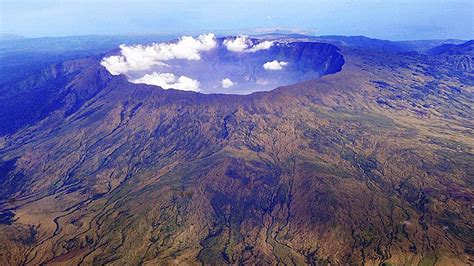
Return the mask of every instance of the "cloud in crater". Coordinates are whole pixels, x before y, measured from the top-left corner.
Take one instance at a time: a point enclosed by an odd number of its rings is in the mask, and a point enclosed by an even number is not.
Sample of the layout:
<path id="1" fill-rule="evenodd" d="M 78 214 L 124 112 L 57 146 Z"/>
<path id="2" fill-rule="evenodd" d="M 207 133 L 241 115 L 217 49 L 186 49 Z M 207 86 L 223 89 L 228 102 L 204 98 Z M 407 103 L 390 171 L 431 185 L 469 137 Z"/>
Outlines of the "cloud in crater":
<path id="1" fill-rule="evenodd" d="M 235 83 L 228 78 L 224 78 L 226 79 L 223 79 L 221 83 L 223 88 L 229 88 L 235 85 Z"/>
<path id="2" fill-rule="evenodd" d="M 255 52 L 268 49 L 272 47 L 274 43 L 271 41 L 266 41 L 255 44 L 253 42 L 248 36 L 244 35 L 241 35 L 235 38 L 225 39 L 223 43 L 229 51 L 236 52 Z"/>
<path id="3" fill-rule="evenodd" d="M 265 62 L 267 63 L 263 64 L 263 68 L 266 70 L 281 70 L 283 67 L 288 65 L 288 62 L 273 60 L 274 61 Z"/>
<path id="4" fill-rule="evenodd" d="M 119 53 L 102 59 L 101 64 L 113 75 L 125 74 L 130 82 L 158 86 L 164 89 L 174 89 L 188 91 L 205 92 L 218 89 L 214 80 L 204 79 L 199 81 L 201 71 L 192 69 L 206 69 L 208 64 L 212 64 L 207 58 L 208 52 L 214 49 L 219 53 L 220 49 L 238 53 L 247 53 L 240 56 L 244 59 L 255 57 L 263 58 L 262 63 L 273 58 L 267 58 L 266 53 L 250 54 L 258 51 L 270 49 L 276 42 L 272 41 L 254 40 L 245 35 L 240 35 L 236 37 L 228 37 L 221 42 L 217 40 L 214 34 L 210 33 L 193 37 L 184 36 L 172 43 L 156 43 L 149 45 L 121 45 Z M 268 80 L 260 78 L 252 81 L 248 74 L 229 76 L 227 72 L 220 73 L 218 70 L 215 74 L 215 78 L 224 77 L 220 82 L 220 87 L 223 92 L 231 92 L 225 89 L 236 86 L 237 90 L 244 84 L 264 86 L 268 85 Z M 288 62 L 273 60 L 263 64 L 264 70 L 280 70 L 287 66 Z M 255 64 L 251 66 L 258 69 L 261 63 Z M 209 55 L 213 58 L 215 54 L 213 50 Z M 204 62 L 192 62 L 201 60 L 201 56 Z M 185 63 L 183 60 L 191 61 Z"/>
<path id="5" fill-rule="evenodd" d="M 167 66 L 161 61 L 166 61 L 174 59 L 197 60 L 201 59 L 200 53 L 215 48 L 217 44 L 214 34 L 210 33 L 210 34 L 201 35 L 196 38 L 185 36 L 181 37 L 178 42 L 172 43 L 159 43 L 146 46 L 140 45 L 129 46 L 125 45 L 120 45 L 121 55 L 117 55 L 104 58 L 101 63 L 112 75 L 124 74 L 130 71 L 137 71 L 150 69 L 153 66 Z"/>
<path id="6" fill-rule="evenodd" d="M 185 76 L 178 77 L 172 73 L 164 73 L 152 72 L 154 73 L 144 75 L 143 77 L 136 79 L 130 81 L 133 83 L 139 83 L 158 86 L 162 87 L 164 89 L 174 89 L 188 91 L 193 91 L 197 92 L 200 91 L 200 85 L 199 81 L 190 78 Z"/>

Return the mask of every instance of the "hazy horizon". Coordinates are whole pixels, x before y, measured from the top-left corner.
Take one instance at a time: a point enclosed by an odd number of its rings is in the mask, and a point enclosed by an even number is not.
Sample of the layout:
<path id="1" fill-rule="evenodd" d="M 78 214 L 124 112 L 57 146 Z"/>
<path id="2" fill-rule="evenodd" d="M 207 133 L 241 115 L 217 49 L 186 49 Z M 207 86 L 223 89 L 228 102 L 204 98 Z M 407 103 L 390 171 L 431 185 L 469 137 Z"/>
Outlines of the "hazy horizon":
<path id="1" fill-rule="evenodd" d="M 90 1 L 60 0 L 21 0 L 17 1 L 0 0 L 1 25 L 0 34 L 15 34 L 27 37 L 52 37 L 86 35 L 147 35 L 164 34 L 175 35 L 214 32 L 220 34 L 255 33 L 275 30 L 316 35 L 339 35 L 356 36 L 361 35 L 373 38 L 393 40 L 456 39 L 474 39 L 472 14 L 474 10 L 472 1 L 460 0 L 452 1 L 426 0 L 413 3 L 409 1 L 378 1 L 374 0 L 354 1 L 315 1 L 311 3 L 300 1 L 288 2 L 279 0 L 275 1 L 213 1 L 209 0 L 189 1 L 135 1 L 123 0 L 114 2 L 109 0 Z"/>

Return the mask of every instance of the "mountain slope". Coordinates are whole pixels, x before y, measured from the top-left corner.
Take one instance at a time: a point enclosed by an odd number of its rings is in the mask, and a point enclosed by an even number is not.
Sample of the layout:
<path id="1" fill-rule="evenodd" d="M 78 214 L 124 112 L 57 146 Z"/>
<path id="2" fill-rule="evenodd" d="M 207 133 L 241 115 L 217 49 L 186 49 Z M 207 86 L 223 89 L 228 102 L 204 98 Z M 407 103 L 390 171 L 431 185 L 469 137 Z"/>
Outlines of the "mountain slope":
<path id="1" fill-rule="evenodd" d="M 0 185 L 1 189 L 0 242 L 5 248 L 0 251 L 0 260 L 9 264 L 91 264 L 162 263 L 217 264 L 233 263 L 288 264 L 380 264 L 472 264 L 474 234 L 472 206 L 473 200 L 474 127 L 473 120 L 474 88 L 470 74 L 453 71 L 453 66 L 441 57 L 395 54 L 340 48 L 346 63 L 341 71 L 335 74 L 266 92 L 243 96 L 229 95 L 206 95 L 127 83 L 125 76 L 110 76 L 94 63 L 67 78 L 59 87 L 89 88 L 93 91 L 75 109 L 64 105 L 19 131 L 12 130 L 0 139 Z M 60 78 L 71 70 L 67 67 L 60 70 Z"/>
<path id="2" fill-rule="evenodd" d="M 458 45 L 451 44 L 447 44 L 439 46 L 429 50 L 428 54 L 437 56 L 442 57 L 452 65 L 456 70 L 461 71 L 467 71 L 472 73 L 474 70 L 474 40 L 469 41 Z"/>

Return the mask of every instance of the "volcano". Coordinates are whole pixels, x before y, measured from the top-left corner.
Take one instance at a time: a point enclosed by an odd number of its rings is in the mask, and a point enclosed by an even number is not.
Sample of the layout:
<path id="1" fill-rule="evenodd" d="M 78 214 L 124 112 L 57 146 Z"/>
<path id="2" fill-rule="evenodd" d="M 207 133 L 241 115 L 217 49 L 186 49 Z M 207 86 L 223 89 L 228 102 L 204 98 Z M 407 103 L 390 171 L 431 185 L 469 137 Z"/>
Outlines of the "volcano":
<path id="1" fill-rule="evenodd" d="M 251 44 L 236 42 L 237 38 L 217 39 L 216 46 L 200 46 L 188 41 L 196 53 L 155 53 L 165 51 L 171 46 L 143 47 L 129 50 L 125 47 L 97 56 L 55 64 L 32 76 L 0 86 L 0 263 L 9 265 L 170 264 L 293 264 L 466 265 L 474 263 L 473 167 L 474 161 L 474 76 L 467 62 L 472 62 L 471 44 L 434 49 L 443 52 L 424 54 L 417 52 L 372 48 L 380 45 L 345 45 L 303 37 L 251 40 Z M 199 92 L 180 90 L 172 87 L 189 81 L 182 76 L 199 82 Z M 137 54 L 130 55 L 126 52 L 152 51 L 155 56 L 133 61 Z M 166 78 L 167 88 L 149 84 L 155 77 Z"/>

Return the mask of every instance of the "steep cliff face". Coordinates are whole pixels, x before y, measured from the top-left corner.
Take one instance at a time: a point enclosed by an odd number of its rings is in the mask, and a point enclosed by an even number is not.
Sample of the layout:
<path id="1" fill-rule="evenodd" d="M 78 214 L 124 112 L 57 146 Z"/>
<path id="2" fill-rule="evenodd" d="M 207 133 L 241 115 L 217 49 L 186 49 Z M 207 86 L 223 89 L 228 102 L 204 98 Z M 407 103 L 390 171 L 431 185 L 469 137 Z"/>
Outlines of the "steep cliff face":
<path id="1" fill-rule="evenodd" d="M 112 76 L 95 64 L 86 64 L 78 72 L 63 67 L 44 84 L 68 78 L 57 86 L 59 92 L 71 87 L 58 108 L 44 107 L 51 112 L 28 122 L 29 126 L 0 138 L 0 244 L 0 261 L 12 264 L 58 263 L 63 264 L 185 263 L 304 264 L 389 263 L 472 264 L 473 220 L 472 207 L 473 197 L 472 168 L 474 147 L 473 118 L 474 89 L 463 74 L 452 71 L 452 65 L 441 59 L 415 55 L 396 55 L 348 49 L 340 50 L 345 62 L 342 71 L 326 61 L 318 61 L 325 73 L 338 73 L 273 90 L 249 95 L 217 95 L 161 89 L 155 86 L 132 84 L 123 76 Z M 307 58 L 304 49 L 284 57 Z M 77 101 L 66 101 L 67 95 L 76 95 Z M 273 56 L 291 52 L 275 50 Z"/>
<path id="2" fill-rule="evenodd" d="M 200 77 L 204 93 L 248 94 L 252 92 L 265 91 L 271 90 L 280 86 L 289 85 L 308 80 L 335 73 L 342 69 L 344 62 L 344 58 L 336 46 L 329 44 L 305 42 L 293 42 L 291 43 L 278 43 L 267 50 L 260 51 L 255 53 L 237 53 L 229 51 L 224 48 L 204 55 L 204 59 L 199 64 L 184 62 L 200 70 L 193 72 L 194 76 Z M 264 65 L 271 61 L 284 62 L 285 66 L 278 70 L 265 69 Z M 223 89 L 220 81 L 224 78 L 228 78 L 235 82 L 235 85 L 227 89 Z M 186 68 L 181 67 L 178 73 L 187 75 Z M 202 78 L 208 76 L 207 80 Z M 205 58 L 207 54 L 210 58 Z"/>
<path id="3" fill-rule="evenodd" d="M 99 66 L 97 60 L 89 59 L 85 60 L 77 60 L 54 65 L 22 81 L 4 85 L 0 87 L 0 136 L 13 133 L 27 125 L 31 125 L 44 119 L 54 113 L 61 113 L 64 117 L 76 111 L 87 101 L 97 94 L 105 85 L 112 76 L 106 70 Z"/>

